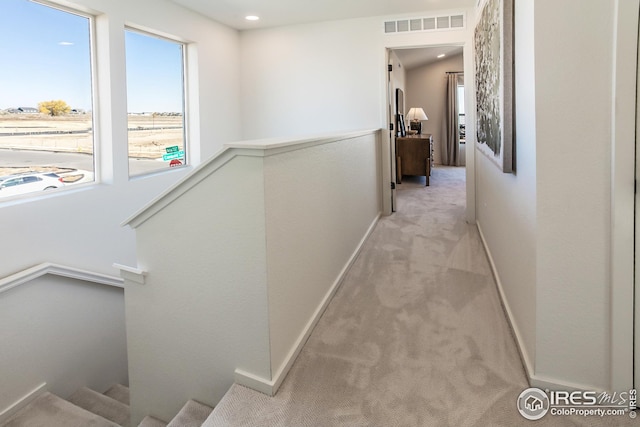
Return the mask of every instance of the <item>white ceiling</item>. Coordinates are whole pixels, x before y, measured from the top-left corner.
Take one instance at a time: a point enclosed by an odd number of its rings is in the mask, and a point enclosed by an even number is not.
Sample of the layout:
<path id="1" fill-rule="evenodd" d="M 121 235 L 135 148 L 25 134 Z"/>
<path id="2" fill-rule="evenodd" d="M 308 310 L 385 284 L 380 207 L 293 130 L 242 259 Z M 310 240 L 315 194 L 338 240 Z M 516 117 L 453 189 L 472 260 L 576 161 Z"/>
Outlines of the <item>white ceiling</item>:
<path id="1" fill-rule="evenodd" d="M 362 17 L 392 15 L 427 11 L 473 7 L 476 0 L 317 0 L 313 1 L 307 0 L 170 0 L 198 12 L 230 27 L 241 30 L 259 28 Z M 260 21 L 250 22 L 243 18 L 248 15 L 256 15 L 260 17 Z"/>
<path id="2" fill-rule="evenodd" d="M 440 60 L 441 59 L 436 57 L 441 54 L 446 54 L 443 59 L 463 53 L 463 46 L 441 46 L 437 47 L 418 48 L 402 49 L 398 49 L 394 50 L 404 68 L 407 70 L 426 65 Z M 450 70 L 453 71 L 462 71 L 460 70 Z"/>

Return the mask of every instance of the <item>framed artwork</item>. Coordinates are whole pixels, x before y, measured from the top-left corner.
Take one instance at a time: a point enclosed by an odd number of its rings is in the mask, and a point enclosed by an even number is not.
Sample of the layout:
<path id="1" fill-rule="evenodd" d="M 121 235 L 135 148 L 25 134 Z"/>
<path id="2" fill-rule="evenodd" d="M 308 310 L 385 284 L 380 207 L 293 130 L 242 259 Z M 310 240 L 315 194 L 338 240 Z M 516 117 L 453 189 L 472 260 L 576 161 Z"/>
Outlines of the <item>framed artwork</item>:
<path id="1" fill-rule="evenodd" d="M 396 101 L 395 105 L 396 109 L 396 137 L 406 137 L 406 129 L 404 121 L 404 97 L 403 90 L 397 87 L 396 92 Z"/>
<path id="2" fill-rule="evenodd" d="M 404 120 L 404 115 L 400 114 L 398 114 L 398 129 L 397 136 L 400 137 L 406 137 L 406 128 Z"/>
<path id="3" fill-rule="evenodd" d="M 496 164 L 505 173 L 513 172 L 513 150 L 514 146 L 513 111 L 513 0 L 487 0 L 482 9 L 474 33 L 476 100 L 476 148 Z"/>

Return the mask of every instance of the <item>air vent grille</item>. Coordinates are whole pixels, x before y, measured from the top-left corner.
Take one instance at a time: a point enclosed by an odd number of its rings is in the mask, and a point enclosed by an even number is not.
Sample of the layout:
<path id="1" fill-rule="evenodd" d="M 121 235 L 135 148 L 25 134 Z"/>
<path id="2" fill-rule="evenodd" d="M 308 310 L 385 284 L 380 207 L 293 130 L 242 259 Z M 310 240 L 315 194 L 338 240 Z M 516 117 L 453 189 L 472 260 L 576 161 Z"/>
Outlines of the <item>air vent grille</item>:
<path id="1" fill-rule="evenodd" d="M 445 17 L 438 17 L 437 20 L 437 28 L 440 29 L 446 29 L 450 28 L 449 21 L 449 17 L 447 16 Z"/>
<path id="2" fill-rule="evenodd" d="M 463 28 L 464 26 L 464 16 L 462 15 L 454 15 L 456 16 L 451 16 L 451 28 Z"/>
<path id="3" fill-rule="evenodd" d="M 451 30 L 464 29 L 466 25 L 466 14 L 457 14 L 448 16 L 425 17 L 407 18 L 395 20 L 389 20 L 384 22 L 384 33 L 391 34 L 426 31 L 434 31 Z"/>
<path id="4" fill-rule="evenodd" d="M 389 21 L 385 22 L 385 33 L 395 33 L 397 30 L 396 21 Z"/>
<path id="5" fill-rule="evenodd" d="M 436 29 L 435 18 L 424 18 L 423 20 L 424 26 L 424 30 L 432 30 Z"/>

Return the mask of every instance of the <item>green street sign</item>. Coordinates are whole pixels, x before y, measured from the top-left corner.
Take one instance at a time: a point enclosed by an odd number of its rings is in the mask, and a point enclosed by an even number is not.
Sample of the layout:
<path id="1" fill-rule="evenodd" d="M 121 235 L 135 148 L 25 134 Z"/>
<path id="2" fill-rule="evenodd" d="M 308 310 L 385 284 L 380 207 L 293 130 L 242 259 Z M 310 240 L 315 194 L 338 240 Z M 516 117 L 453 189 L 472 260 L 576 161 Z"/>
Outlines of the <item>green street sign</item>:
<path id="1" fill-rule="evenodd" d="M 166 147 L 166 152 L 169 153 L 175 153 L 179 152 L 179 147 L 177 146 L 173 146 L 169 147 Z"/>
<path id="2" fill-rule="evenodd" d="M 185 151 L 183 150 L 178 151 L 166 154 L 163 155 L 163 160 L 166 161 L 183 158 L 185 155 Z"/>

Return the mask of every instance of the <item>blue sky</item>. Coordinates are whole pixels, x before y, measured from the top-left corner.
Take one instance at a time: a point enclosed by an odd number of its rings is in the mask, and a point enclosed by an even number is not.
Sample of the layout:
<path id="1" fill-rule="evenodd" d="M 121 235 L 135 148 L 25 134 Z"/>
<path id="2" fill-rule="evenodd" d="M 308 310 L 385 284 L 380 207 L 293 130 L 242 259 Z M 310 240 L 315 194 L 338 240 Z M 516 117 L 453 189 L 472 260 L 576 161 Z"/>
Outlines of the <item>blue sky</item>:
<path id="1" fill-rule="evenodd" d="M 73 108 L 91 110 L 91 64 L 90 60 L 89 19 L 24 0 L 0 0 L 0 109 L 20 107 L 37 107 L 38 102 L 55 99 L 63 99 Z M 180 45 L 172 42 L 126 31 L 128 106 L 129 112 L 173 112 L 182 111 L 182 59 Z"/>
<path id="2" fill-rule="evenodd" d="M 132 31 L 126 31 L 125 36 L 127 76 L 127 95 L 129 112 L 181 112 L 183 88 L 182 79 L 182 52 L 180 44 Z"/>

